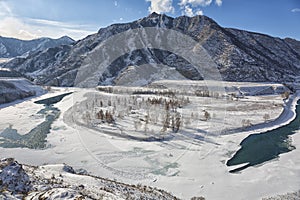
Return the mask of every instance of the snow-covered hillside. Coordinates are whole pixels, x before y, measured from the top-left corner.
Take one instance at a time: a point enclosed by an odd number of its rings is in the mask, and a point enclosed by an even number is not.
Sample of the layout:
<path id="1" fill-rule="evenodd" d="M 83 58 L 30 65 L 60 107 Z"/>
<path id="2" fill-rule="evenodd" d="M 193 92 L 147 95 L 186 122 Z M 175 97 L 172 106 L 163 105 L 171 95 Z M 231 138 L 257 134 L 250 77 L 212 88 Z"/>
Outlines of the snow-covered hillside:
<path id="1" fill-rule="evenodd" d="M 188 43 L 186 48 L 180 48 L 180 44 L 192 39 L 197 45 L 191 45 L 201 47 L 203 51 L 199 53 L 196 62 L 201 68 L 205 65 L 216 66 L 224 80 L 229 81 L 280 82 L 293 82 L 300 76 L 299 72 L 300 62 L 299 41 L 290 38 L 282 39 L 262 34 L 222 27 L 206 16 L 196 16 L 192 17 L 182 16 L 174 18 L 161 14 L 152 13 L 148 16 L 130 23 L 116 24 L 101 29 L 96 33 L 78 41 L 69 47 L 52 48 L 47 51 L 40 52 L 25 58 L 14 59 L 1 66 L 13 69 L 27 75 L 40 84 L 59 86 L 76 86 L 76 78 L 78 71 L 91 72 L 86 76 L 94 78 L 94 84 L 122 84 L 129 80 L 125 75 L 129 71 L 128 77 L 135 76 L 135 82 L 144 84 L 152 81 L 154 77 L 149 77 L 145 73 L 151 70 L 163 76 L 155 76 L 159 79 L 163 79 L 165 68 L 158 70 L 153 66 L 163 65 L 169 68 L 168 77 L 175 71 L 186 79 L 199 80 L 207 77 L 198 70 L 196 64 L 177 52 L 177 49 L 190 55 L 194 51 L 190 51 Z M 110 41 L 113 37 L 124 34 L 120 40 Z M 153 28 L 157 31 L 149 33 L 145 28 Z M 142 70 L 138 66 L 151 66 Z M 123 33 L 127 32 L 134 33 L 130 36 Z M 101 70 L 94 69 L 102 65 Z M 183 34 L 183 39 L 177 36 Z M 179 33 L 174 36 L 174 32 Z"/>
<path id="2" fill-rule="evenodd" d="M 74 42 L 74 40 L 69 37 L 65 36 L 57 39 L 46 38 L 42 38 L 31 40 L 21 40 L 13 38 L 8 38 L 0 36 L 0 58 L 11 58 L 19 56 L 25 56 L 25 54 L 28 54 L 35 51 L 40 51 L 44 50 L 48 48 L 55 47 L 61 45 L 66 45 L 70 44 Z"/>
<path id="3" fill-rule="evenodd" d="M 50 200 L 59 199 L 75 199 L 94 200 L 105 199 L 109 200 L 116 199 L 143 199 L 147 200 L 154 199 L 174 200 L 178 198 L 162 190 L 142 185 L 130 185 L 99 177 L 89 175 L 85 170 L 81 169 L 75 170 L 70 166 L 64 164 L 56 165 L 51 165 L 33 166 L 21 164 L 16 161 L 12 158 L 0 159 L 0 199 L 15 200 L 13 199 L 34 200 L 46 199 Z"/>

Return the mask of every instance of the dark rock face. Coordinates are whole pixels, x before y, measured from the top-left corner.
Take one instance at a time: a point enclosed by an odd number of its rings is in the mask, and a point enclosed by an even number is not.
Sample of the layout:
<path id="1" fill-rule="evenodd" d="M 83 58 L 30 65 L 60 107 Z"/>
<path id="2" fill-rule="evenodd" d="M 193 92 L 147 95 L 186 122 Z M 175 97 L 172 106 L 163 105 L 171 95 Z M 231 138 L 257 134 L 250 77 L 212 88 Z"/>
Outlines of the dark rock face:
<path id="1" fill-rule="evenodd" d="M 11 83 L 4 81 L 0 81 L 0 89 L 1 93 L 0 104 L 7 103 L 23 97 L 24 99 L 27 95 L 24 92 L 18 91 L 15 85 Z M 28 96 L 30 96 L 29 93 Z"/>
<path id="2" fill-rule="evenodd" d="M 27 53 L 27 54 L 31 52 L 38 51 L 42 51 L 48 48 L 50 48 L 65 44 L 65 45 L 70 44 L 74 42 L 74 40 L 66 36 L 57 39 L 43 38 L 36 39 L 32 40 L 21 40 L 13 38 L 9 38 L 1 37 L 0 35 L 0 58 L 12 58 L 17 56 L 21 56 Z"/>
<path id="3" fill-rule="evenodd" d="M 0 104 L 8 103 L 19 99 L 23 99 L 28 97 L 36 95 L 36 94 L 42 92 L 43 90 L 37 86 L 32 85 L 28 80 L 24 79 L 16 79 L 12 80 L 8 79 L 8 80 L 5 79 L 1 80 L 0 78 Z"/>
<path id="4" fill-rule="evenodd" d="M 5 189 L 9 191 L 13 194 L 20 193 L 25 193 L 29 191 L 31 189 L 30 180 L 29 176 L 26 173 L 20 164 L 12 159 L 13 158 L 8 158 L 6 159 L 1 159 L 0 162 L 0 182 L 1 182 L 0 186 L 0 190 L 4 190 Z"/>
<path id="5" fill-rule="evenodd" d="M 200 44 L 205 50 L 217 66 L 223 80 L 231 81 L 278 82 L 285 82 L 294 81 L 300 74 L 300 42 L 290 38 L 285 39 L 275 38 L 267 35 L 234 29 L 227 28 L 223 28 L 211 19 L 205 16 L 188 17 L 184 16 L 173 18 L 163 15 L 152 13 L 151 15 L 131 23 L 121 24 L 115 24 L 108 27 L 100 29 L 97 33 L 89 36 L 82 40 L 78 41 L 71 46 L 61 46 L 49 49 L 42 52 L 37 52 L 25 58 L 17 58 L 1 66 L 11 68 L 33 79 L 35 83 L 42 84 L 60 86 L 74 86 L 74 81 L 76 77 L 78 69 L 86 64 L 86 58 L 99 48 L 102 48 L 101 44 L 110 37 L 128 30 L 145 27 L 160 27 L 178 31 L 189 36 Z M 118 78 L 129 66 L 140 65 L 147 63 L 151 63 L 162 64 L 175 69 L 185 78 L 195 80 L 203 79 L 193 65 L 178 55 L 171 52 L 155 49 L 145 49 L 134 49 L 130 52 L 119 57 L 106 67 L 106 70 L 99 75 L 99 85 L 104 84 L 114 84 Z M 100 61 L 91 60 L 91 66 L 96 66 L 100 64 Z M 130 49 L 130 42 L 128 42 L 128 48 Z"/>
<path id="6" fill-rule="evenodd" d="M 8 69 L 4 69 L 0 68 L 0 78 L 3 77 L 22 77 L 24 76 L 20 73 L 13 70 Z"/>

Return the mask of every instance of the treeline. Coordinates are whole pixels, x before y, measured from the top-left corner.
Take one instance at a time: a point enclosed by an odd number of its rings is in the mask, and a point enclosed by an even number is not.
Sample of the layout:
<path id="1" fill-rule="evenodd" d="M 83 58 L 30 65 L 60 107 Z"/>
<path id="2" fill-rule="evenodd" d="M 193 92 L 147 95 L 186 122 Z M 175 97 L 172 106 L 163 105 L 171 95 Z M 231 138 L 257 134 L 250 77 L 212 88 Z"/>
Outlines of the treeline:
<path id="1" fill-rule="evenodd" d="M 99 86 L 98 85 L 97 90 L 108 93 L 117 94 L 122 94 L 143 95 L 154 95 L 170 97 L 181 96 L 179 95 L 188 96 L 209 97 L 218 98 L 225 96 L 221 92 L 215 91 L 211 91 L 206 87 L 192 88 L 189 90 L 185 90 L 167 89 L 149 88 L 143 87 L 145 88 L 132 88 L 128 87 L 112 86 Z"/>

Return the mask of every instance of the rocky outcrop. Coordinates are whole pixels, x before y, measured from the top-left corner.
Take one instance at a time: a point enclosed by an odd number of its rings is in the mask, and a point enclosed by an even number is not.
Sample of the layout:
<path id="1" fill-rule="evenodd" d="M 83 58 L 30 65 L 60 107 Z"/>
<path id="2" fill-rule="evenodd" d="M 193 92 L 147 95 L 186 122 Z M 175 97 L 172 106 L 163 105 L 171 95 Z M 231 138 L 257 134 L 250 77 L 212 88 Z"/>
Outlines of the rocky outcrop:
<path id="1" fill-rule="evenodd" d="M 43 89 L 41 87 L 33 85 L 31 82 L 25 79 L 20 78 L 22 79 L 16 78 L 18 79 L 0 79 L 0 104 L 8 103 L 19 99 L 23 99 L 32 96 L 43 93 Z"/>
<path id="2" fill-rule="evenodd" d="M 131 185 L 99 177 L 92 176 L 87 174 L 81 174 L 79 170 L 75 170 L 71 167 L 66 165 L 51 165 L 37 166 L 22 165 L 20 164 L 12 158 L 0 159 L 0 199 L 35 199 L 83 199 L 146 199 L 155 199 L 174 200 L 178 198 L 162 190 L 145 186 L 137 185 Z"/>

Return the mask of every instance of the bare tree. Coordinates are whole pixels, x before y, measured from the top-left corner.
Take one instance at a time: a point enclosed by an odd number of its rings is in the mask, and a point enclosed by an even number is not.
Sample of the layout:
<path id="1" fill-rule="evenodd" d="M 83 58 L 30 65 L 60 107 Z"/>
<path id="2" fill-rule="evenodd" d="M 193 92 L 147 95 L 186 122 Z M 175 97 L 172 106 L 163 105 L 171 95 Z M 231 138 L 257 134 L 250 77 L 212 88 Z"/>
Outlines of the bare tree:
<path id="1" fill-rule="evenodd" d="M 285 91 L 285 92 L 281 94 L 281 97 L 284 99 L 288 99 L 290 95 L 290 92 L 289 91 Z"/>
<path id="2" fill-rule="evenodd" d="M 124 105 L 126 108 L 127 104 L 127 98 L 124 98 Z"/>
<path id="3" fill-rule="evenodd" d="M 173 132 L 175 132 L 175 120 L 174 116 L 172 116 L 171 121 L 171 127 Z"/>
<path id="4" fill-rule="evenodd" d="M 138 131 L 140 129 L 141 125 L 141 123 L 139 119 L 138 119 L 135 121 L 134 122 L 135 131 Z"/>
<path id="5" fill-rule="evenodd" d="M 179 113 L 177 112 L 175 116 L 175 125 L 174 132 L 178 132 L 180 128 L 181 124 L 181 117 Z"/>
<path id="6" fill-rule="evenodd" d="M 208 111 L 204 110 L 204 120 L 207 121 L 210 119 L 211 119 L 210 113 Z"/>
<path id="7" fill-rule="evenodd" d="M 119 111 L 117 117 L 121 119 L 124 119 L 124 111 Z"/>
<path id="8" fill-rule="evenodd" d="M 104 120 L 104 113 L 102 109 L 96 114 L 96 118 L 102 120 Z"/>
<path id="9" fill-rule="evenodd" d="M 90 124 L 91 120 L 91 117 L 89 112 L 86 112 L 82 117 L 83 121 L 88 124 Z"/>
<path id="10" fill-rule="evenodd" d="M 112 115 L 109 111 L 106 111 L 105 115 L 105 119 L 107 123 L 113 123 L 115 121 Z"/>
<path id="11" fill-rule="evenodd" d="M 191 125 L 191 120 L 188 116 L 186 119 L 185 117 L 184 125 L 187 127 L 189 127 L 190 123 Z"/>
<path id="12" fill-rule="evenodd" d="M 163 132 L 167 130 L 169 127 L 170 129 L 170 116 L 169 112 L 167 112 L 163 120 L 163 126 L 162 130 Z"/>
<path id="13" fill-rule="evenodd" d="M 242 121 L 242 126 L 244 127 L 248 127 L 252 125 L 249 119 L 245 120 L 244 118 Z"/>
<path id="14" fill-rule="evenodd" d="M 270 119 L 270 115 L 266 113 L 267 114 L 264 114 L 263 118 L 265 121 L 265 122 L 269 120 Z"/>

